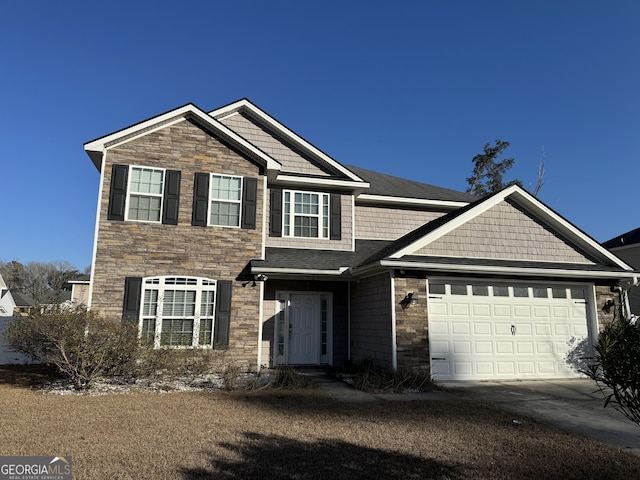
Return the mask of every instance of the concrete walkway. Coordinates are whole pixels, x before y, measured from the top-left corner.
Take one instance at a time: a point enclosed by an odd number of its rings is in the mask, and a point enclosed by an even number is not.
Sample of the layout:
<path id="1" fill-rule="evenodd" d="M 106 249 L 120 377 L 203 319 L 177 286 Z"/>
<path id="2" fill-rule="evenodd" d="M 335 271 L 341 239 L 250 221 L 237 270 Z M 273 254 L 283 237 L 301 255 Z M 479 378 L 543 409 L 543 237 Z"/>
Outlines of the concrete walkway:
<path id="1" fill-rule="evenodd" d="M 477 400 L 494 404 L 504 410 L 512 412 L 515 420 L 523 419 L 529 417 L 558 428 L 585 436 L 640 456 L 640 427 L 626 418 L 610 406 L 604 409 L 604 399 L 592 380 L 585 379 L 475 382 L 452 382 L 441 384 L 445 390 L 425 393 L 389 394 L 372 394 L 359 391 L 342 381 L 318 371 L 309 373 L 322 392 L 336 401 L 352 403 L 357 402 L 390 401 L 444 401 L 455 399 Z"/>

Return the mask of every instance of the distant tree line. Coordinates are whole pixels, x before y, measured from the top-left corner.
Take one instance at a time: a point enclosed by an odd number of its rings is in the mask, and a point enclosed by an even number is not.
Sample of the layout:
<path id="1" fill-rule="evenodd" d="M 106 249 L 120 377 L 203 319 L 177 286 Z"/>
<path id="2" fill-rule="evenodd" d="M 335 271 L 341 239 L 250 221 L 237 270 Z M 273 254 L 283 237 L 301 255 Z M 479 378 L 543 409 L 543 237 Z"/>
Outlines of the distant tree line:
<path id="1" fill-rule="evenodd" d="M 82 274 L 77 268 L 67 261 L 39 262 L 31 262 L 24 264 L 14 260 L 6 262 L 0 259 L 0 273 L 10 291 L 23 293 L 32 297 L 36 304 L 58 303 L 64 291 L 69 288 L 68 282 Z"/>

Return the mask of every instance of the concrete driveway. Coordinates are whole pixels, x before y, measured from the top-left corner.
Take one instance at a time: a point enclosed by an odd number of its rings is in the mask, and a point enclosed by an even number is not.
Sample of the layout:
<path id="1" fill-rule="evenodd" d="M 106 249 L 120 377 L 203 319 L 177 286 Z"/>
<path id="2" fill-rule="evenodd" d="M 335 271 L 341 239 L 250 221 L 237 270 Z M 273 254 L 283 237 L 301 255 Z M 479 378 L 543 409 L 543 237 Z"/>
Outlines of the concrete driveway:
<path id="1" fill-rule="evenodd" d="M 501 408 L 512 412 L 517 421 L 519 415 L 528 416 L 553 426 L 589 437 L 640 456 L 640 427 L 626 418 L 610 406 L 603 408 L 604 399 L 592 380 L 584 379 L 568 379 L 563 380 L 496 381 L 476 382 L 449 382 L 442 385 L 451 392 L 465 396 L 472 397 L 495 404 Z"/>

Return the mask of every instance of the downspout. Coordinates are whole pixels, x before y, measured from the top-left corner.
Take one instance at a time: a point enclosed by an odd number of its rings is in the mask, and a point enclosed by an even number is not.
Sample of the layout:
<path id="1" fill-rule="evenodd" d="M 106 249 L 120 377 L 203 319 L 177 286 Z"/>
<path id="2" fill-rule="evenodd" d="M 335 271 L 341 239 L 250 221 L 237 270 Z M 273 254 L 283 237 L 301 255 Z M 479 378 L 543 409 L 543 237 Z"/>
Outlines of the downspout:
<path id="1" fill-rule="evenodd" d="M 391 334 L 392 362 L 392 370 L 397 370 L 397 349 L 396 326 L 396 320 L 395 297 L 395 278 L 393 272 L 391 272 L 390 277 L 391 293 L 390 291 L 391 299 Z"/>
<path id="2" fill-rule="evenodd" d="M 348 281 L 347 284 L 348 285 L 347 314 L 348 318 L 347 319 L 347 360 L 351 363 L 351 281 Z"/>

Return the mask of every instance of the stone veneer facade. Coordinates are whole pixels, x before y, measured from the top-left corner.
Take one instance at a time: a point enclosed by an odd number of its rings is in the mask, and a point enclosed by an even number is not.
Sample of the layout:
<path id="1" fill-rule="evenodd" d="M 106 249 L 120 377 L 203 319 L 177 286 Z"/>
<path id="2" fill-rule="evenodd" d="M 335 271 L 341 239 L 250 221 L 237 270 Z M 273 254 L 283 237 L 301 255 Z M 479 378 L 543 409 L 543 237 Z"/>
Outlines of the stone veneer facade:
<path id="1" fill-rule="evenodd" d="M 249 368 L 256 364 L 260 306 L 259 289 L 243 288 L 238 278 L 250 259 L 260 258 L 262 254 L 263 204 L 264 184 L 259 167 L 195 124 L 186 120 L 109 149 L 106 153 L 98 223 L 96 256 L 94 266 L 93 286 L 91 307 L 107 317 L 118 321 L 122 318 L 125 278 L 130 276 L 139 277 L 168 275 L 205 277 L 217 280 L 233 280 L 229 347 L 227 355 Z M 178 225 L 129 221 L 107 221 L 112 164 L 120 164 L 181 170 L 180 204 Z M 194 178 L 196 171 L 258 178 L 256 229 L 245 229 L 226 227 L 197 227 L 191 225 Z"/>
<path id="2" fill-rule="evenodd" d="M 395 278 L 394 304 L 396 321 L 396 336 L 397 364 L 398 368 L 429 368 L 430 364 L 429 349 L 427 301 L 426 282 L 424 278 Z M 415 301 L 405 305 L 401 304 L 406 295 L 411 292 L 415 296 Z"/>

